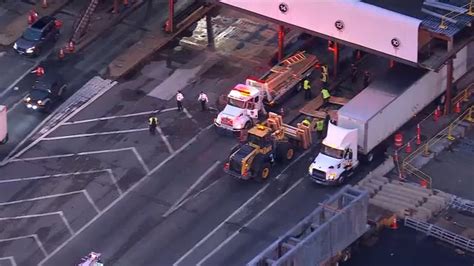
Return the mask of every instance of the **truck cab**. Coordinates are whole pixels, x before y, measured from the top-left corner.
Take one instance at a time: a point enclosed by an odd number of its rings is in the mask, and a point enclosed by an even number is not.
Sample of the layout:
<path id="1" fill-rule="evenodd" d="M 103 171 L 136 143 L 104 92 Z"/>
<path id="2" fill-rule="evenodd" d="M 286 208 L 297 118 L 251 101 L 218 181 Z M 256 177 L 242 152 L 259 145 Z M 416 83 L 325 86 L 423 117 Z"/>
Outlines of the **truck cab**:
<path id="1" fill-rule="evenodd" d="M 8 141 L 7 114 L 7 107 L 2 105 L 0 105 L 0 144 L 4 144 Z"/>
<path id="2" fill-rule="evenodd" d="M 337 126 L 329 122 L 328 125 L 328 133 L 326 138 L 322 142 L 321 150 L 309 167 L 309 175 L 314 182 L 325 185 L 338 185 L 343 183 L 346 178 L 352 174 L 354 169 L 358 166 L 359 162 L 357 153 L 358 151 L 358 129 L 348 129 Z"/>
<path id="3" fill-rule="evenodd" d="M 254 124 L 254 120 L 258 120 L 259 112 L 263 110 L 263 95 L 259 89 L 245 84 L 238 84 L 230 91 L 227 97 L 227 104 L 223 110 L 218 115 L 214 122 L 217 129 L 229 130 L 235 132 L 241 131 L 243 129 L 249 129 Z"/>

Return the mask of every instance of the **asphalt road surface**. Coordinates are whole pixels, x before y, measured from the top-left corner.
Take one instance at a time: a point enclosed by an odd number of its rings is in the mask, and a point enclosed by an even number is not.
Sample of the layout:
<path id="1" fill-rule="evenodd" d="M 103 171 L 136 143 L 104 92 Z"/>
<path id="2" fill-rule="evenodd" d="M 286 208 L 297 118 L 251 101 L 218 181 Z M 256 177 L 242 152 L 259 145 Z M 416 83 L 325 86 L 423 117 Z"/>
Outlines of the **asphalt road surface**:
<path id="1" fill-rule="evenodd" d="M 68 56 L 62 62 L 57 60 L 57 51 L 59 47 L 64 45 L 71 35 L 74 18 L 81 9 L 77 9 L 79 2 L 73 2 L 54 15 L 63 22 L 62 32 L 60 40 L 56 43 L 55 47 L 43 52 L 39 58 L 31 59 L 18 55 L 9 47 L 0 53 L 0 66 L 2 73 L 0 80 L 0 104 L 8 106 L 8 118 L 9 142 L 5 145 L 0 146 L 0 158 L 4 158 L 43 120 L 49 115 L 26 109 L 22 103 L 22 99 L 28 92 L 36 78 L 30 72 L 38 64 L 44 67 L 46 74 L 60 75 L 69 84 L 65 96 L 68 97 L 94 76 L 105 73 L 106 68 L 110 61 L 131 45 L 140 39 L 142 35 L 153 27 L 157 27 L 163 23 L 166 17 L 166 4 L 158 1 L 149 1 L 129 16 L 123 23 L 119 23 L 103 34 L 87 47 L 79 52 Z M 184 1 L 177 8 L 177 12 L 187 6 L 191 1 Z"/>
<path id="2" fill-rule="evenodd" d="M 255 74 L 259 66 L 239 59 L 232 60 L 209 52 L 197 52 L 185 49 L 179 50 L 171 48 L 162 52 L 134 78 L 118 85 L 40 141 L 37 145 L 7 166 L 17 168 L 22 164 L 34 165 L 41 175 L 52 174 L 61 177 L 54 193 L 65 193 L 64 188 L 88 192 L 77 196 L 80 201 L 67 220 L 73 230 L 72 234 L 63 226 L 63 237 L 51 242 L 43 265 L 68 265 L 77 262 L 80 257 L 92 250 L 103 252 L 105 262 L 115 265 L 193 265 L 199 263 L 206 265 L 238 265 L 246 262 L 338 189 L 322 187 L 314 184 L 306 177 L 307 168 L 319 146 L 298 155 L 293 164 L 276 168 L 270 181 L 261 184 L 253 181 L 243 182 L 223 175 L 222 164 L 231 149 L 236 143 L 235 139 L 216 135 L 211 126 L 215 113 L 201 111 L 196 98 L 203 87 L 213 101 L 221 94 L 250 74 Z M 172 84 L 175 78 L 186 80 L 184 90 L 186 111 L 181 113 L 176 111 Z M 160 129 L 154 137 L 146 129 L 147 116 L 161 109 L 157 115 Z M 67 185 L 68 179 L 74 179 L 79 186 L 73 188 Z M 92 171 L 103 171 L 104 177 L 98 179 Z M 167 54 L 171 55 L 171 64 L 166 64 Z M 60 202 L 68 202 L 72 199 L 62 198 Z M 361 177 L 368 169 L 361 169 Z"/>
<path id="3" fill-rule="evenodd" d="M 291 165 L 276 167 L 269 181 L 262 183 L 235 180 L 223 174 L 222 165 L 230 150 L 237 143 L 235 139 L 216 135 L 211 126 L 216 112 L 201 112 L 197 97 L 201 90 L 205 90 L 213 106 L 218 97 L 250 75 L 261 75 L 268 66 L 207 51 L 196 51 L 170 46 L 158 54 L 155 59 L 129 80 L 124 80 L 93 102 L 80 108 L 74 116 L 61 122 L 56 129 L 40 137 L 31 148 L 14 157 L 0 169 L 0 253 L 0 257 L 12 258 L 17 265 L 73 265 L 92 250 L 103 253 L 105 263 L 113 265 L 222 265 L 238 265 L 246 262 L 315 208 L 339 188 L 318 186 L 310 182 L 306 175 L 308 165 L 317 153 L 318 145 L 307 151 L 299 153 Z M 88 48 L 55 69 L 79 86 L 101 70 L 117 50 L 110 46 L 125 47 L 130 38 L 138 38 L 139 33 L 129 33 L 135 29 L 126 22 L 115 27 L 111 34 L 101 38 Z M 148 131 L 146 118 L 155 113 L 159 119 L 158 132 L 152 136 Z M 176 112 L 174 96 L 178 89 L 184 90 L 185 112 Z M 296 111 L 303 99 L 301 94 L 289 101 Z M 363 167 L 353 182 L 364 175 L 371 167 Z"/>

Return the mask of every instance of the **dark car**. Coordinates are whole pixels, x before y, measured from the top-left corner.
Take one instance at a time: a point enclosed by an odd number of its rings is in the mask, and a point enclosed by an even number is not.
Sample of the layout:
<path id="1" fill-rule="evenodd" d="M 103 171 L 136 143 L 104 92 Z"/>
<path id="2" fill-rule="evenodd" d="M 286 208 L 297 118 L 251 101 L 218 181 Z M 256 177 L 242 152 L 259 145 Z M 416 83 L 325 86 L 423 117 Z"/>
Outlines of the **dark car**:
<path id="1" fill-rule="evenodd" d="M 59 37 L 59 29 L 55 26 L 56 18 L 49 16 L 44 16 L 27 28 L 19 39 L 15 43 L 13 47 L 17 52 L 21 54 L 25 54 L 29 56 L 39 56 L 41 49 L 45 47 L 49 43 L 50 45 L 57 41 Z"/>
<path id="2" fill-rule="evenodd" d="M 66 86 L 61 80 L 56 78 L 42 77 L 36 81 L 28 95 L 24 99 L 25 106 L 29 109 L 38 110 L 49 111 L 58 101 L 62 99 Z"/>

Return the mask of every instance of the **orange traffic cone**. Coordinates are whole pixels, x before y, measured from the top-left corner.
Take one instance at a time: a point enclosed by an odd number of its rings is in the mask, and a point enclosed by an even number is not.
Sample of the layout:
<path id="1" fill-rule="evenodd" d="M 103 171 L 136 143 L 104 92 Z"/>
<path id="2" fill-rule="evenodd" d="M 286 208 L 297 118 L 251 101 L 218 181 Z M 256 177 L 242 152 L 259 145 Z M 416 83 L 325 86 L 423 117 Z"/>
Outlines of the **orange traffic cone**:
<path id="1" fill-rule="evenodd" d="M 58 54 L 58 58 L 61 60 L 64 59 L 65 55 L 64 53 L 64 49 L 62 48 L 61 47 Z"/>
<path id="2" fill-rule="evenodd" d="M 397 217 L 395 216 L 393 216 L 390 226 L 390 229 L 398 229 Z"/>
<path id="3" fill-rule="evenodd" d="M 438 121 L 439 118 L 441 114 L 440 112 L 441 112 L 439 105 L 435 110 L 433 119 L 435 120 L 433 121 Z"/>
<path id="4" fill-rule="evenodd" d="M 47 8 L 48 6 L 47 0 L 42 0 L 42 6 L 41 4 L 42 8 Z"/>
<path id="5" fill-rule="evenodd" d="M 416 143 L 417 145 L 421 145 L 421 129 L 419 124 L 417 124 L 417 128 Z"/>
<path id="6" fill-rule="evenodd" d="M 410 141 L 408 141 L 406 147 L 405 151 L 407 152 L 405 153 L 411 153 L 412 151 L 412 150 L 411 146 Z"/>
<path id="7" fill-rule="evenodd" d="M 458 101 L 455 106 L 454 111 L 456 113 L 461 113 L 461 108 L 460 101 Z"/>

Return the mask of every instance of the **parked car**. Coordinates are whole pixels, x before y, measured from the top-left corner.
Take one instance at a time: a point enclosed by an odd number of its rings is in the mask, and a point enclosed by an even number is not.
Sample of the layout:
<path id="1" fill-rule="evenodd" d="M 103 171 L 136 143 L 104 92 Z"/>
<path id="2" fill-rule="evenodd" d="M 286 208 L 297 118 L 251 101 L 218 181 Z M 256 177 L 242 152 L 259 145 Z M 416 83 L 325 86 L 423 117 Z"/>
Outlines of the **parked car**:
<path id="1" fill-rule="evenodd" d="M 45 76 L 37 80 L 33 86 L 29 93 L 24 99 L 25 106 L 29 109 L 36 110 L 50 111 L 53 106 L 59 101 L 61 100 L 66 88 L 66 84 L 58 78 L 53 78 Z"/>
<path id="2" fill-rule="evenodd" d="M 13 46 L 14 50 L 20 54 L 24 54 L 28 56 L 38 56 L 43 48 L 47 47 L 47 45 L 53 45 L 59 38 L 59 30 L 56 26 L 56 18 L 51 16 L 44 16 L 38 20 L 25 30 L 21 37 L 15 42 Z"/>

